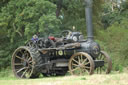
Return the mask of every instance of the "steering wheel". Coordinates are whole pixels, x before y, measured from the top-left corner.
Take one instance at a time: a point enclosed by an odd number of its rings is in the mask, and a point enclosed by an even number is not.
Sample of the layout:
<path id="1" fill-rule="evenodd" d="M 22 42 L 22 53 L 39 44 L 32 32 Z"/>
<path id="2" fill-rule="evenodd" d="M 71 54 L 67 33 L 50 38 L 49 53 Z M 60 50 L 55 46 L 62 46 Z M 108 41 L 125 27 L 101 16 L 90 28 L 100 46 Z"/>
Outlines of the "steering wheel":
<path id="1" fill-rule="evenodd" d="M 63 30 L 65 31 L 62 31 L 60 35 L 63 37 L 61 38 L 66 38 L 71 35 L 72 31 L 68 30 Z"/>

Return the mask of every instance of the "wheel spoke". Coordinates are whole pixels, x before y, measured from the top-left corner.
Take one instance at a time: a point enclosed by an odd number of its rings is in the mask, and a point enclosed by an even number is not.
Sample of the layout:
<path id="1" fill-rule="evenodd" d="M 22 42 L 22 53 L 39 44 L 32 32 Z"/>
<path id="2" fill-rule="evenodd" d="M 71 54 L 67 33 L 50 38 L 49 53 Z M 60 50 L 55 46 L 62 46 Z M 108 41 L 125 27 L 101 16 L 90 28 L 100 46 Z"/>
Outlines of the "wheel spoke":
<path id="1" fill-rule="evenodd" d="M 15 73 L 18 73 L 25 69 L 27 69 L 27 67 L 24 67 L 20 69 Z"/>
<path id="2" fill-rule="evenodd" d="M 83 64 L 87 61 L 87 57 L 82 63 Z"/>
<path id="3" fill-rule="evenodd" d="M 104 60 L 104 55 L 102 54 L 100 59 L 103 60 Z"/>
<path id="4" fill-rule="evenodd" d="M 21 56 L 16 56 L 17 58 L 24 61 L 24 58 L 19 57 Z"/>
<path id="5" fill-rule="evenodd" d="M 27 52 L 25 55 L 26 56 L 26 60 L 30 59 L 29 58 L 29 56 Z"/>
<path id="6" fill-rule="evenodd" d="M 100 54 L 100 57 L 99 55 L 98 60 L 102 60 L 102 54 Z"/>
<path id="7" fill-rule="evenodd" d="M 72 65 L 78 67 L 79 65 L 73 63 Z"/>
<path id="8" fill-rule="evenodd" d="M 78 56 L 78 59 L 80 65 L 81 59 L 80 61 L 80 56 Z"/>
<path id="9" fill-rule="evenodd" d="M 23 54 L 22 50 L 18 51 L 22 54 Z"/>
<path id="10" fill-rule="evenodd" d="M 31 64 L 29 63 L 33 63 L 33 61 L 29 61 L 28 63 Z"/>
<path id="11" fill-rule="evenodd" d="M 88 62 L 83 65 L 87 65 L 91 62 Z"/>
<path id="12" fill-rule="evenodd" d="M 30 75 L 31 71 L 31 68 L 30 70 L 29 68 L 27 73 Z"/>
<path id="13" fill-rule="evenodd" d="M 86 69 L 90 69 L 90 67 L 85 66 L 84 68 Z"/>
<path id="14" fill-rule="evenodd" d="M 74 59 L 72 60 L 74 61 L 78 64 L 80 63 Z"/>
<path id="15" fill-rule="evenodd" d="M 23 77 L 26 73 L 28 69 L 26 69 L 21 76 L 22 79 Z"/>
<path id="16" fill-rule="evenodd" d="M 89 72 L 86 68 L 85 70 L 84 68 L 85 72 L 87 72 L 88 75 L 89 73 Z"/>
<path id="17" fill-rule="evenodd" d="M 99 58 L 100 60 L 102 57 L 102 53 Z"/>
<path id="18" fill-rule="evenodd" d="M 24 65 L 21 63 L 14 63 L 14 65 Z"/>
<path id="19" fill-rule="evenodd" d="M 83 73 L 85 73 L 85 69 L 81 69 Z"/>
<path id="20" fill-rule="evenodd" d="M 25 73 L 26 78 L 29 78 L 31 75 L 31 70 L 29 68 L 26 74 Z"/>
<path id="21" fill-rule="evenodd" d="M 29 64 L 27 64 L 31 67 L 33 67 L 33 65 Z"/>
<path id="22" fill-rule="evenodd" d="M 29 57 L 28 60 L 29 61 L 33 58 L 31 57 Z"/>
<path id="23" fill-rule="evenodd" d="M 79 67 L 74 68 L 76 69 L 71 70 L 72 72 L 79 69 Z"/>
<path id="24" fill-rule="evenodd" d="M 83 62 L 83 57 L 81 53 L 81 62 Z"/>

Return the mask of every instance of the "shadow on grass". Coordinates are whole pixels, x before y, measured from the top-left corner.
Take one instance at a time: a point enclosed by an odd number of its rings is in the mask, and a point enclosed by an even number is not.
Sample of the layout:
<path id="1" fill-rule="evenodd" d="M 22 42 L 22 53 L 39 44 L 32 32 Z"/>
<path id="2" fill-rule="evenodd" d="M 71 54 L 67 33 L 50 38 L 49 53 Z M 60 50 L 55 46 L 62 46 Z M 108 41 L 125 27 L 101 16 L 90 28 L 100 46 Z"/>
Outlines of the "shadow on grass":
<path id="1" fill-rule="evenodd" d="M 29 80 L 27 81 L 32 80 L 39 80 L 50 81 L 48 80 L 52 81 L 57 80 L 62 80 L 67 81 L 67 76 L 69 79 L 68 80 L 72 81 L 77 80 L 85 80 L 87 79 L 83 76 L 78 76 L 74 77 L 68 74 L 67 74 L 64 76 L 53 76 L 45 77 L 42 75 L 41 74 L 39 78 L 31 79 L 24 79 L 16 78 L 13 73 L 11 69 L 4 69 L 0 71 L 0 80 Z"/>

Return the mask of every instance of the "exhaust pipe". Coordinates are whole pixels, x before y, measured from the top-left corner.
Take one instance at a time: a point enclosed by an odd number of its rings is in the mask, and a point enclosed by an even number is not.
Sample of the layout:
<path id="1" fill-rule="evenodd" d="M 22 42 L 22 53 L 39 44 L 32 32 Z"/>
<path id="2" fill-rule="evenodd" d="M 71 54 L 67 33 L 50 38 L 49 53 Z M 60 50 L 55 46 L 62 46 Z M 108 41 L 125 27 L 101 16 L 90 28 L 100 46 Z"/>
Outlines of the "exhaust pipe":
<path id="1" fill-rule="evenodd" d="M 85 11 L 86 16 L 85 14 L 86 18 L 86 26 L 87 28 L 86 27 L 87 31 L 87 40 L 89 41 L 93 41 L 94 37 L 93 36 L 93 30 L 92 17 L 92 12 L 93 0 L 85 0 L 85 6 L 86 4 Z"/>

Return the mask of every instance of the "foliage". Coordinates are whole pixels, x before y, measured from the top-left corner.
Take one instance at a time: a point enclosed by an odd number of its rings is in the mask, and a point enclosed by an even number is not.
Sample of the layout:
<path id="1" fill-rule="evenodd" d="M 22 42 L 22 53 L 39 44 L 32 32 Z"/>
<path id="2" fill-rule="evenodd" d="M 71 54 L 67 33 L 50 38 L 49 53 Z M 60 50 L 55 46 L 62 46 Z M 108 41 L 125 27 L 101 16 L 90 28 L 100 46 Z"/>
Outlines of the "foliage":
<path id="1" fill-rule="evenodd" d="M 119 7 L 115 7 L 115 8 L 113 12 L 109 2 L 104 4 L 103 5 L 103 9 L 102 18 L 102 22 L 104 26 L 105 29 L 112 25 L 113 23 L 118 22 L 120 25 L 120 23 L 123 19 L 128 18 L 127 13 L 128 15 L 128 1 L 125 1 L 121 3 Z"/>
<path id="2" fill-rule="evenodd" d="M 102 16 L 102 20 L 101 20 L 104 26 L 104 29 L 106 30 L 101 30 L 99 31 L 98 29 L 97 33 L 98 35 L 97 37 L 100 42 L 102 42 L 101 46 L 102 45 L 103 47 L 102 48 L 108 52 L 109 52 L 112 57 L 113 65 L 113 69 L 117 71 L 119 70 L 121 72 L 123 68 L 123 67 L 127 67 L 128 63 L 127 64 L 128 54 L 127 52 L 128 50 L 127 44 L 128 40 L 128 25 L 127 27 L 128 21 L 128 15 L 127 17 L 128 11 L 128 2 L 127 0 L 123 2 L 120 5 L 120 7 L 115 7 L 113 11 L 112 10 L 110 4 L 112 3 L 108 2 L 102 5 L 104 9 L 103 8 Z"/>
<path id="3" fill-rule="evenodd" d="M 8 37 L 12 39 L 11 40 L 12 43 L 17 36 L 24 37 L 25 35 L 29 38 L 35 33 L 39 32 L 56 31 L 54 30 L 58 29 L 59 20 L 57 19 L 55 14 L 56 6 L 52 3 L 46 0 L 22 0 L 22 1 L 20 0 L 16 1 L 18 0 L 13 0 L 9 2 L 7 6 L 3 7 L 2 10 L 0 21 L 0 25 L 4 30 L 8 30 Z"/>
<path id="4" fill-rule="evenodd" d="M 128 62 L 127 63 L 128 59 L 128 48 L 127 43 L 128 45 L 127 41 L 128 43 L 128 26 L 127 28 L 128 20 L 126 19 L 125 19 L 121 21 L 120 24 L 117 22 L 116 22 L 106 30 L 105 31 L 103 30 L 99 31 L 98 36 L 98 40 L 102 41 L 104 43 L 101 43 L 103 50 L 106 50 L 111 56 L 113 63 L 113 68 L 114 70 L 118 70 L 122 71 L 122 69 L 125 65 L 127 68 Z"/>
<path id="5" fill-rule="evenodd" d="M 56 18 L 56 14 L 55 13 L 56 9 L 56 5 L 52 3 L 47 0 L 10 0 L 5 6 L 1 7 L 0 18 L 0 38 L 0 58 L 1 62 L 0 63 L 0 67 L 5 67 L 9 65 L 10 65 L 11 56 L 14 49 L 21 45 L 23 45 L 23 43 L 35 34 L 40 32 L 40 33 L 44 35 L 48 35 L 51 32 L 55 32 L 59 31 L 59 28 L 60 20 Z"/>

